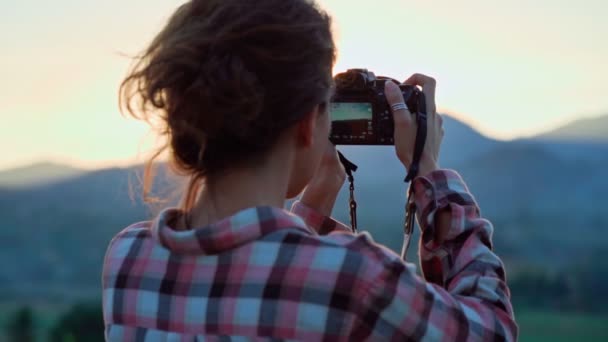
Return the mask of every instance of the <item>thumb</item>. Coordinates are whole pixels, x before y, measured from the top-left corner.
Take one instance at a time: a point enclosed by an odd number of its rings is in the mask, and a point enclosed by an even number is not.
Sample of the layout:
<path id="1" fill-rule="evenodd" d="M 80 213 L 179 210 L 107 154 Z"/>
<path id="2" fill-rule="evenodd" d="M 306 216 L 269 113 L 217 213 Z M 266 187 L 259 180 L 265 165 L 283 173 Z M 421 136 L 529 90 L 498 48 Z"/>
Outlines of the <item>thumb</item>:
<path id="1" fill-rule="evenodd" d="M 385 93 L 387 100 L 392 112 L 395 125 L 395 133 L 410 126 L 412 122 L 412 118 L 411 114 L 407 108 L 395 110 L 392 109 L 392 106 L 398 103 L 405 103 L 403 96 L 399 87 L 394 82 L 389 80 L 385 84 Z"/>

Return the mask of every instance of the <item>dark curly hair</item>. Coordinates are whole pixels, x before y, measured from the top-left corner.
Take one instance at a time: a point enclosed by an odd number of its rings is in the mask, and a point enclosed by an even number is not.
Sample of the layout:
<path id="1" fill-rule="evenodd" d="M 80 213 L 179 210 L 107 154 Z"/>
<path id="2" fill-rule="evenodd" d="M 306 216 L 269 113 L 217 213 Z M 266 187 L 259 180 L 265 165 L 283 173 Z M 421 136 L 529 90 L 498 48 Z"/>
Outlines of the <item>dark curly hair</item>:
<path id="1" fill-rule="evenodd" d="M 168 143 L 149 160 L 144 180 L 144 198 L 148 199 L 152 178 L 152 166 L 154 161 L 164 150 L 169 149 L 173 168 L 191 177 L 185 207 L 191 209 L 201 180 L 205 177 L 220 173 L 227 168 L 257 161 L 264 157 L 277 141 L 282 131 L 300 120 L 317 105 L 326 103 L 333 84 L 331 74 L 335 58 L 335 47 L 331 32 L 331 18 L 313 2 L 305 0 L 191 0 L 178 8 L 164 28 L 141 55 L 137 57 L 132 70 L 120 86 L 120 108 L 135 117 L 156 124 Z"/>

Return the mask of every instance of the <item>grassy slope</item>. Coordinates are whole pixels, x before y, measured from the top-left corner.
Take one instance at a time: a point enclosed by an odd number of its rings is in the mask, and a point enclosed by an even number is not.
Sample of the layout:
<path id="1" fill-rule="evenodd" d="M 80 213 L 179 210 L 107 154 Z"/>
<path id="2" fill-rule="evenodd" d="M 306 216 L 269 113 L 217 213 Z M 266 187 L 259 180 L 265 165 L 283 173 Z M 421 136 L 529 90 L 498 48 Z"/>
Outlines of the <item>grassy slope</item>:
<path id="1" fill-rule="evenodd" d="M 519 310 L 517 313 L 517 320 L 520 327 L 520 342 L 551 342 L 572 341 L 599 342 L 608 341 L 608 316 L 598 316 L 587 314 L 578 314 L 554 312 L 546 312 Z M 36 312 L 37 324 L 39 330 L 37 334 L 41 340 L 45 340 L 45 335 L 44 331 L 51 327 L 56 318 L 53 312 L 60 312 L 64 310 L 48 310 L 51 308 L 46 308 Z M 16 308 L 0 307 L 0 325 L 3 329 L 10 313 Z M 0 339 L 4 338 L 2 329 L 0 329 Z"/>
<path id="2" fill-rule="evenodd" d="M 538 342 L 582 341 L 591 342 L 598 341 L 608 341 L 608 316 L 596 316 L 588 314 L 576 314 L 553 312 L 523 311 L 517 312 L 516 316 L 520 329 L 520 342 Z"/>

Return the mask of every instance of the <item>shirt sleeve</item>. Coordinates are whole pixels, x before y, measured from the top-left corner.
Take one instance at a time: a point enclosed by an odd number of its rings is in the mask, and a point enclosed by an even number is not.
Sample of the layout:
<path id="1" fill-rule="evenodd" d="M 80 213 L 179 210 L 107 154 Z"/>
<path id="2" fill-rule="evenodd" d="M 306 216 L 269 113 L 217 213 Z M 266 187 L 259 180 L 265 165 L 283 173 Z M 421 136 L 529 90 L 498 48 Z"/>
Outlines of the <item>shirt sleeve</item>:
<path id="1" fill-rule="evenodd" d="M 334 232 L 347 232 L 352 233 L 352 229 L 348 226 L 330 217 L 322 215 L 315 210 L 307 206 L 300 201 L 295 201 L 292 206 L 291 211 L 292 213 L 297 215 L 303 219 L 308 226 L 312 228 L 321 235 L 325 235 Z"/>
<path id="2" fill-rule="evenodd" d="M 425 279 L 419 277 L 407 268 L 403 262 L 395 256 L 387 255 L 383 258 L 384 269 L 376 275 L 363 303 L 360 326 L 353 338 L 360 339 L 443 341 L 512 341 L 517 339 L 518 328 L 515 322 L 503 265 L 499 258 L 492 251 L 491 239 L 493 228 L 490 222 L 481 218 L 479 209 L 460 176 L 454 171 L 438 170 L 423 178 L 418 178 L 413 182 L 418 218 L 422 231 L 420 246 L 421 265 Z M 451 226 L 446 240 L 440 245 L 433 240 L 435 212 L 448 209 L 451 214 Z"/>

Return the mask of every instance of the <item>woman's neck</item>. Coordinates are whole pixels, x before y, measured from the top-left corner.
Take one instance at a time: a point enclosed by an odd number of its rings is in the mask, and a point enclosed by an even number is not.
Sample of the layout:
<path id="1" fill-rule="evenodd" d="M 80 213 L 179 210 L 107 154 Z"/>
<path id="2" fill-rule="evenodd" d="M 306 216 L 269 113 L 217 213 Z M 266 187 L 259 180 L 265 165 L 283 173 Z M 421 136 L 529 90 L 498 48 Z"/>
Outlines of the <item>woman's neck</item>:
<path id="1" fill-rule="evenodd" d="M 289 181 L 290 169 L 289 155 L 274 155 L 268 158 L 264 164 L 252 167 L 235 170 L 226 173 L 206 180 L 190 213 L 190 227 L 201 227 L 211 224 L 247 208 L 259 206 L 270 206 L 283 208 Z"/>

